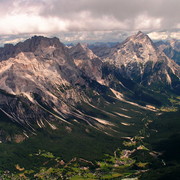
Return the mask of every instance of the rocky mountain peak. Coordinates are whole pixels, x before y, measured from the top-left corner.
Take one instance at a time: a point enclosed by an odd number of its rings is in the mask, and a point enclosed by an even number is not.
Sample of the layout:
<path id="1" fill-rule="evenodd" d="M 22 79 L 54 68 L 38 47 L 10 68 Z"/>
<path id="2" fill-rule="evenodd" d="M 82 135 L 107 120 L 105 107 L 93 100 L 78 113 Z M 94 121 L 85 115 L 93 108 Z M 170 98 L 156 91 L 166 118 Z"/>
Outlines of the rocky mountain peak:
<path id="1" fill-rule="evenodd" d="M 168 83 L 166 84 L 171 84 L 172 80 L 172 74 L 175 74 L 178 78 L 179 76 L 179 66 L 176 64 L 166 56 L 163 52 L 158 50 L 154 43 L 152 41 L 147 35 L 140 31 L 138 33 L 128 38 L 122 43 L 114 48 L 112 48 L 110 53 L 104 58 L 104 60 L 116 66 L 116 67 L 121 69 L 123 76 L 125 73 L 126 77 L 128 77 L 138 82 L 150 85 L 154 82 L 157 81 L 163 81 Z"/>
<path id="2" fill-rule="evenodd" d="M 111 48 L 111 53 L 107 53 L 108 57 L 103 60 L 109 63 L 105 63 L 92 52 L 88 47 L 78 44 L 69 49 L 60 42 L 58 38 L 48 38 L 41 36 L 35 36 L 14 46 L 12 45 L 7 45 L 0 50 L 0 58 L 5 58 L 4 61 L 0 61 L 0 108 L 3 107 L 5 112 L 12 120 L 29 127 L 30 121 L 35 122 L 40 128 L 45 126 L 47 119 L 51 119 L 49 123 L 53 123 L 55 118 L 59 121 L 66 122 L 68 115 L 71 119 L 75 118 L 84 120 L 89 124 L 98 125 L 94 118 L 89 120 L 90 116 L 85 117 L 81 111 L 75 109 L 77 104 L 81 102 L 85 102 L 89 104 L 95 96 L 98 103 L 113 102 L 111 98 L 113 94 L 117 97 L 126 102 L 122 97 L 126 97 L 120 92 L 129 89 L 133 94 L 134 85 L 147 87 L 153 85 L 151 87 L 165 85 L 179 92 L 179 66 L 174 63 L 163 54 L 157 52 L 148 36 L 139 31 L 136 35 L 130 37 L 120 45 Z M 100 102 L 104 97 L 108 100 Z M 19 98 L 23 99 L 22 103 L 20 103 Z M 56 129 L 52 124 L 51 128 Z M 31 116 L 35 113 L 35 117 Z M 12 99 L 14 103 L 12 105 Z"/>
<path id="3" fill-rule="evenodd" d="M 81 45 L 83 44 L 79 43 L 75 46 L 74 46 L 70 49 L 70 53 L 73 57 L 74 59 L 81 60 L 87 60 L 97 58 L 97 56 L 92 52 L 93 51 L 89 49 L 86 45 Z"/>
<path id="4" fill-rule="evenodd" d="M 49 38 L 41 36 L 34 36 L 22 42 L 17 43 L 15 46 L 11 44 L 6 44 L 4 47 L 0 48 L 0 61 L 2 60 L 6 60 L 12 57 L 14 58 L 16 56 L 20 53 L 23 52 L 32 52 L 36 55 L 47 54 L 54 52 L 54 50 L 58 49 L 61 50 L 61 54 L 64 51 L 65 54 L 65 46 L 61 43 L 59 39 L 55 37 L 51 38 Z M 45 51 L 45 49 L 50 49 Z"/>
<path id="5" fill-rule="evenodd" d="M 147 61 L 151 61 L 155 62 L 158 60 L 157 56 L 158 52 L 157 49 L 151 40 L 147 35 L 140 31 L 137 34 L 133 35 L 125 40 L 124 42 L 118 45 L 114 48 L 111 51 L 111 55 L 107 55 L 108 57 L 108 59 L 114 59 L 115 63 L 117 66 L 132 63 L 141 63 L 143 64 L 147 62 Z"/>
<path id="6" fill-rule="evenodd" d="M 140 31 L 138 33 L 134 35 L 127 39 L 127 41 L 133 41 L 135 43 L 143 43 L 144 44 L 153 46 L 154 49 L 155 47 L 152 41 L 147 34 L 144 33 Z"/>
<path id="7" fill-rule="evenodd" d="M 26 40 L 26 41 L 18 43 L 16 46 L 17 49 L 20 49 L 20 51 L 27 52 L 33 52 L 37 50 L 38 49 L 49 47 L 54 47 L 56 48 L 64 45 L 59 41 L 59 39 L 55 37 L 53 38 L 49 38 L 41 36 L 34 36 L 31 38 Z"/>
<path id="8" fill-rule="evenodd" d="M 88 47 L 84 44 L 78 43 L 76 46 L 76 48 L 86 49 Z"/>
<path id="9" fill-rule="evenodd" d="M 148 36 L 146 34 L 141 31 L 138 31 L 136 35 L 135 36 L 139 37 L 142 36 L 140 37 Z"/>

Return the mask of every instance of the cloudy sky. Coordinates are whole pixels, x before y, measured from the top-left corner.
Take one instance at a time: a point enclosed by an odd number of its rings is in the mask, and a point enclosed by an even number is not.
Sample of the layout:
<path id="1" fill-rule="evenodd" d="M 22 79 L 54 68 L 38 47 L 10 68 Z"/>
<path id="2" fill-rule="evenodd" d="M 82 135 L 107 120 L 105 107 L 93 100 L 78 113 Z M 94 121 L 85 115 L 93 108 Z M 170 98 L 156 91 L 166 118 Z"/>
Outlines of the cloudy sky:
<path id="1" fill-rule="evenodd" d="M 0 44 L 12 42 L 13 43 L 35 34 L 39 34 L 49 36 L 59 36 L 62 42 L 79 41 L 119 41 L 125 38 L 127 35 L 132 34 L 139 30 L 141 30 L 149 34 L 153 39 L 180 38 L 180 15 L 179 10 L 180 4 L 180 0 L 0 0 Z"/>

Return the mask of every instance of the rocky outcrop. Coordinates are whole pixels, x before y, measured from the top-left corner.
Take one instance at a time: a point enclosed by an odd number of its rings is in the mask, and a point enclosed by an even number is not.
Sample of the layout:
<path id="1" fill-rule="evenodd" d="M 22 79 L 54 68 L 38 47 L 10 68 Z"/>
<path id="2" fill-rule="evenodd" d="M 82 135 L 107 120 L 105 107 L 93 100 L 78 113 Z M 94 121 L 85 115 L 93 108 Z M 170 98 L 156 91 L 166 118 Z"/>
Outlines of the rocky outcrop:
<path id="1" fill-rule="evenodd" d="M 158 48 L 160 51 L 165 53 L 169 58 L 174 60 L 176 63 L 180 65 L 180 41 L 178 40 L 171 40 L 167 41 L 160 41 L 155 43 Z"/>
<path id="2" fill-rule="evenodd" d="M 81 71 L 83 74 L 83 76 L 85 76 L 91 79 L 95 80 L 99 82 L 102 82 L 102 63 L 101 59 L 94 54 L 86 45 L 83 45 L 79 43 L 77 45 L 72 47 L 69 51 L 70 51 L 70 55 L 74 58 L 74 61 L 76 65 Z"/>
<path id="3" fill-rule="evenodd" d="M 14 50 L 11 57 L 0 62 L 0 100 L 0 107 L 3 112 L 15 122 L 31 131 L 34 131 L 34 125 L 41 128 L 45 126 L 45 124 L 49 123 L 59 118 L 60 122 L 68 118 L 70 114 L 71 106 L 86 99 L 85 95 L 79 88 L 79 86 L 85 85 L 80 71 L 75 64 L 73 59 L 69 54 L 68 49 L 56 38 L 46 38 L 36 36 L 12 47 Z"/>
<path id="4" fill-rule="evenodd" d="M 12 45 L 6 45 L 0 49 L 0 113 L 4 116 L 3 121 L 9 119 L 27 131 L 35 133 L 37 128 L 43 128 L 49 125 L 53 130 L 57 129 L 55 123 L 63 123 L 70 124 L 69 119 L 77 118 L 82 120 L 92 126 L 95 124 L 100 127 L 104 126 L 102 122 L 85 115 L 78 109 L 75 108 L 77 104 L 85 103 L 89 104 L 93 99 L 94 94 L 99 95 L 99 101 L 105 97 L 110 100 L 112 95 L 117 98 L 112 92 L 121 91 L 122 97 L 118 99 L 127 102 L 131 102 L 125 100 L 127 93 L 131 94 L 127 98 L 133 97 L 133 93 L 136 94 L 138 93 L 133 91 L 136 87 L 143 86 L 144 90 L 153 86 L 164 87 L 168 86 L 171 90 L 176 89 L 176 92 L 179 92 L 180 85 L 179 80 L 180 74 L 180 69 L 178 65 L 157 48 L 147 35 L 139 31 L 136 35 L 130 37 L 122 43 L 110 48 L 100 57 L 96 55 L 86 46 L 78 44 L 70 49 L 66 47 L 56 38 L 48 38 L 40 36 L 35 36 L 14 46 Z M 109 93 L 107 97 L 106 92 Z"/>
<path id="5" fill-rule="evenodd" d="M 154 44 L 149 37 L 140 31 L 135 35 L 132 36 L 128 38 L 122 43 L 114 48 L 111 49 L 111 52 L 103 57 L 104 61 L 105 61 L 116 66 L 116 67 L 120 69 L 122 75 L 128 77 L 133 80 L 146 86 L 153 85 L 151 84 L 162 82 L 167 85 L 171 86 L 174 79 L 178 80 L 180 76 L 180 67 L 173 61 L 166 56 L 163 52 L 159 51 L 157 47 Z"/>
<path id="6" fill-rule="evenodd" d="M 75 46 L 72 47 L 72 49 L 71 47 L 69 51 L 71 56 L 75 59 L 80 60 L 85 60 L 99 58 L 86 46 L 88 45 L 83 45 L 79 43 Z"/>

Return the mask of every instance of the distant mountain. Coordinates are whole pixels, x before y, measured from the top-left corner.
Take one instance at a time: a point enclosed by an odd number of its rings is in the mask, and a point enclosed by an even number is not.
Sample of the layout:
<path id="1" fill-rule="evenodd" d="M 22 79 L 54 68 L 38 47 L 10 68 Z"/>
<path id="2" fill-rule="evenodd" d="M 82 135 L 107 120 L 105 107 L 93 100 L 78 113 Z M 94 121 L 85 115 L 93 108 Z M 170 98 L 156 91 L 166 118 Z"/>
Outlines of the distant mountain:
<path id="1" fill-rule="evenodd" d="M 79 43 L 77 45 L 72 47 L 70 50 L 70 55 L 72 55 L 74 59 L 85 60 L 90 59 L 94 59 L 98 57 L 86 46 L 88 45 L 83 45 Z"/>
<path id="2" fill-rule="evenodd" d="M 105 43 L 101 42 L 95 42 L 97 43 L 90 44 L 89 43 L 88 48 L 92 50 L 94 53 L 95 54 L 100 57 L 106 53 L 109 53 L 110 49 L 115 46 L 119 44 L 119 42 L 109 42 Z"/>
<path id="3" fill-rule="evenodd" d="M 180 64 L 180 41 L 178 40 L 171 40 L 169 41 L 160 41 L 156 42 L 156 46 L 160 49 L 159 50 L 164 52 L 168 57 L 172 59 L 178 64 Z"/>
<path id="4" fill-rule="evenodd" d="M 88 44 L 88 47 L 91 49 L 93 49 L 97 47 L 113 47 L 117 45 L 118 44 L 120 43 L 118 42 L 94 42 L 96 43 Z"/>
<path id="5" fill-rule="evenodd" d="M 116 66 L 116 67 L 120 69 L 122 75 L 128 77 L 133 80 L 145 86 L 154 86 L 158 83 L 171 86 L 172 88 L 179 89 L 179 85 L 178 85 L 180 74 L 180 67 L 176 63 L 166 56 L 163 52 L 159 50 L 148 36 L 141 32 L 138 32 L 137 34 L 130 37 L 120 44 L 111 49 L 109 53 L 105 53 L 101 57 L 105 61 Z"/>

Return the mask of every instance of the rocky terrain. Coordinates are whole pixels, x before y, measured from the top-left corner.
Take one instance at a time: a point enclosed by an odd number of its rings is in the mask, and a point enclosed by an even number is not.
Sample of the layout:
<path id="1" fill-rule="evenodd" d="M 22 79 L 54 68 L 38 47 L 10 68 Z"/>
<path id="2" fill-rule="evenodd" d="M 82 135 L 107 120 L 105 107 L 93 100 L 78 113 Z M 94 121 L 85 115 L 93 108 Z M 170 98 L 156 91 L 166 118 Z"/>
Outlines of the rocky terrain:
<path id="1" fill-rule="evenodd" d="M 71 117 L 78 118 L 95 127 L 104 125 L 103 121 L 99 121 L 95 118 L 87 117 L 76 108 L 77 104 L 87 103 L 91 104 L 93 100 L 92 96 L 97 95 L 104 97 L 107 96 L 113 96 L 123 101 L 128 102 L 135 101 L 131 98 L 137 95 L 133 88 L 142 86 L 141 90 L 147 88 L 150 90 L 168 89 L 176 93 L 179 92 L 179 87 L 180 67 L 172 60 L 165 55 L 162 51 L 157 48 L 148 36 L 141 32 L 128 38 L 123 42 L 113 47 L 109 47 L 100 57 L 94 54 L 87 46 L 79 44 L 70 48 L 65 47 L 57 38 L 48 38 L 40 36 L 35 36 L 23 42 L 18 43 L 14 46 L 9 44 L 0 49 L 0 94 L 1 98 L 0 105 L 0 109 L 2 114 L 30 131 L 35 132 L 35 125 L 41 128 L 46 126 L 46 122 L 51 128 L 56 129 L 56 125 L 52 125 L 54 121 L 61 123 L 70 123 L 68 119 Z"/>
<path id="2" fill-rule="evenodd" d="M 36 36 L 14 45 L 8 44 L 0 48 L 0 146 L 1 150 L 0 157 L 0 168 L 4 170 L 24 171 L 16 176 L 31 177 L 42 177 L 41 165 L 46 166 L 45 158 L 52 158 L 54 162 L 63 163 L 50 153 L 43 153 L 43 157 L 31 155 L 41 150 L 53 152 L 57 155 L 61 154 L 68 164 L 61 164 L 62 168 L 54 169 L 45 167 L 44 176 L 51 177 L 51 170 L 61 174 L 63 178 L 90 176 L 94 178 L 103 177 L 136 177 L 138 173 L 145 172 L 156 166 L 160 168 L 169 161 L 168 156 L 171 150 L 163 146 L 164 141 L 172 142 L 171 137 L 178 139 L 179 120 L 177 121 L 179 110 L 180 74 L 180 67 L 166 52 L 167 45 L 154 43 L 146 34 L 140 32 L 128 38 L 123 42 L 103 47 L 96 44 L 90 47 L 79 43 L 71 47 L 67 47 L 57 38 L 48 38 L 41 36 Z M 113 151 L 121 153 L 112 155 L 104 162 L 94 163 L 92 171 L 82 171 L 81 163 L 75 157 L 83 157 L 89 169 L 89 160 L 96 160 L 103 157 L 104 153 L 112 153 Z M 152 148 L 163 151 L 162 147 L 167 150 L 164 156 L 166 160 L 158 159 L 159 153 Z M 39 162 L 39 167 L 32 172 L 24 169 L 31 169 L 35 162 Z M 174 152 L 176 158 L 172 160 L 175 164 L 179 162 L 178 154 Z M 80 163 L 74 173 L 74 161 Z M 4 177 L 13 177 L 12 174 L 3 173 Z M 176 171 L 177 166 L 173 165 L 172 171 Z M 73 174 L 68 175 L 67 167 Z M 115 151 L 118 147 L 123 147 L 123 149 Z M 53 176 L 60 176 L 55 173 Z"/>
<path id="3" fill-rule="evenodd" d="M 155 86 L 157 82 L 172 86 L 175 88 L 179 88 L 177 84 L 173 84 L 172 81 L 179 81 L 179 66 L 173 61 L 166 56 L 163 52 L 159 50 L 148 36 L 141 32 L 138 32 L 137 34 L 130 37 L 120 44 L 111 49 L 111 52 L 102 56 L 102 58 L 104 61 L 114 65 L 120 69 L 122 75 L 137 82 L 146 86 Z"/>
<path id="4" fill-rule="evenodd" d="M 159 41 L 155 43 L 159 50 L 165 53 L 168 57 L 172 59 L 178 64 L 180 64 L 180 42 L 179 40 L 171 39 L 173 40 L 165 41 Z"/>

